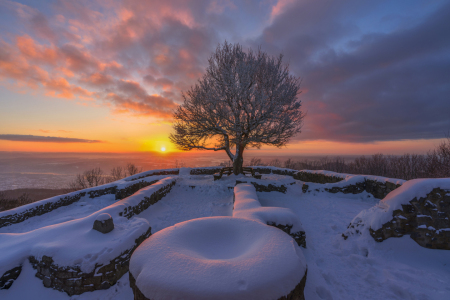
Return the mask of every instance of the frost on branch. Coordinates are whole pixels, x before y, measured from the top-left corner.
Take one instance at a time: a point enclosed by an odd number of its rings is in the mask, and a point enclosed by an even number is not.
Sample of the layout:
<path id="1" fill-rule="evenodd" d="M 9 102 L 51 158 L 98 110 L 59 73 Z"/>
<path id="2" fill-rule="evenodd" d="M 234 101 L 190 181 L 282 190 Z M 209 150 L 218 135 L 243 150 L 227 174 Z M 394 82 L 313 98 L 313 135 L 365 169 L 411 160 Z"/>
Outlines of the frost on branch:
<path id="1" fill-rule="evenodd" d="M 301 104 L 297 97 L 300 93 L 300 79 L 290 75 L 288 66 L 282 63 L 283 56 L 273 57 L 259 49 L 255 52 L 250 49 L 244 52 L 239 44 L 230 44 L 226 42 L 219 46 L 209 59 L 209 65 L 202 79 L 183 94 L 184 102 L 174 113 L 174 133 L 170 135 L 170 139 L 181 150 L 201 149 L 218 151 L 223 149 L 232 161 L 235 174 L 242 173 L 243 154 L 245 149 L 249 147 L 260 148 L 263 144 L 284 147 L 292 136 L 300 132 L 303 116 L 301 109 Z M 231 149 L 235 149 L 234 155 Z"/>

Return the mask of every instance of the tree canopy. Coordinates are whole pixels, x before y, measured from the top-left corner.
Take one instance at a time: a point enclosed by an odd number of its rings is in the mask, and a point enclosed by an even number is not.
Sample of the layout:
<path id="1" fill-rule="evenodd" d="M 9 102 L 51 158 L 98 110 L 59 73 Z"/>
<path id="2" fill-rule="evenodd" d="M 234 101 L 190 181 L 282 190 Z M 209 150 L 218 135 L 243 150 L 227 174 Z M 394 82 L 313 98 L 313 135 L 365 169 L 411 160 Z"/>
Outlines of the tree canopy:
<path id="1" fill-rule="evenodd" d="M 219 46 L 208 60 L 209 64 L 203 77 L 187 91 L 183 93 L 184 103 L 177 108 L 174 114 L 173 132 L 170 136 L 170 140 L 181 150 L 201 149 L 218 151 L 223 149 L 233 163 L 234 174 L 242 173 L 243 153 L 249 146 L 258 148 L 264 145 L 285 146 L 292 136 L 300 132 L 304 115 L 301 110 L 301 102 L 297 99 L 300 92 L 300 79 L 290 74 L 288 65 L 282 63 L 283 55 L 275 57 L 267 54 L 260 49 L 244 51 L 240 44 L 231 44 L 226 42 Z"/>

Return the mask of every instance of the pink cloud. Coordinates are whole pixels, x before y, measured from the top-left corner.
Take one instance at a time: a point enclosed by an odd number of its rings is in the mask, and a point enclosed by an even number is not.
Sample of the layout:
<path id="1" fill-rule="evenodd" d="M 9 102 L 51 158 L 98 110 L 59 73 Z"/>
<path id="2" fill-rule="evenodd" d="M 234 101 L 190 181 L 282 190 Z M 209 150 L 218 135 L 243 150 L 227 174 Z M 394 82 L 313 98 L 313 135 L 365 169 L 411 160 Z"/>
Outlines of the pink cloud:
<path id="1" fill-rule="evenodd" d="M 218 41 L 216 32 L 207 26 L 210 16 L 219 14 L 228 9 L 237 9 L 232 1 L 181 0 L 153 1 L 72 1 L 60 0 L 53 7 L 54 13 L 43 14 L 38 10 L 27 5 L 11 3 L 9 7 L 23 21 L 25 34 L 17 35 L 12 41 L 2 40 L 0 52 L 0 77 L 12 81 L 23 90 L 32 88 L 52 97 L 71 99 L 91 99 L 102 105 L 110 107 L 111 111 L 164 118 L 170 118 L 173 110 L 181 100 L 181 92 L 189 88 L 203 73 L 206 62 L 206 58 L 217 45 Z"/>

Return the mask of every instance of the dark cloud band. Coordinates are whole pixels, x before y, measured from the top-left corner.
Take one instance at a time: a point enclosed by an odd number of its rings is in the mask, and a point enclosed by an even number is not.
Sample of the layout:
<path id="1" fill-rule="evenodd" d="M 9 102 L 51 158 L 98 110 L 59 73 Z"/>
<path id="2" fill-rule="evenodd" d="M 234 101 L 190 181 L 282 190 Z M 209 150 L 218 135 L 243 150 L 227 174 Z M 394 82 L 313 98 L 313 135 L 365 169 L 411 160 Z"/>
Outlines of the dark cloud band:
<path id="1" fill-rule="evenodd" d="M 39 142 L 62 143 L 101 143 L 104 141 L 97 140 L 93 140 L 73 138 L 58 137 L 44 136 L 26 135 L 4 134 L 0 134 L 0 140 L 16 141 L 29 142 Z"/>

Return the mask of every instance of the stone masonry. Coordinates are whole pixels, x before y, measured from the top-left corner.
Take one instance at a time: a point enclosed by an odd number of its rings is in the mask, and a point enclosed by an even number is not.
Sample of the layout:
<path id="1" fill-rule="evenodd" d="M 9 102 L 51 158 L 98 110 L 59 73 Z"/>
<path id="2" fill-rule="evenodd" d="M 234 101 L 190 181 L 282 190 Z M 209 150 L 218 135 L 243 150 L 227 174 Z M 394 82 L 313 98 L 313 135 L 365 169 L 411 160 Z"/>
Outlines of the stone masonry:
<path id="1" fill-rule="evenodd" d="M 291 232 L 291 230 L 293 226 L 291 225 L 285 225 L 277 224 L 274 222 L 268 222 L 267 225 L 275 227 L 283 231 L 289 235 L 295 240 L 298 245 L 304 248 L 306 248 L 306 240 L 305 231 Z"/>
<path id="2" fill-rule="evenodd" d="M 149 197 L 144 197 L 144 198 L 138 205 L 134 206 L 130 206 L 125 208 L 124 211 L 119 213 L 120 216 L 123 216 L 129 219 L 133 216 L 138 214 L 145 210 L 150 206 L 154 204 L 160 200 L 169 193 L 173 186 L 174 186 L 176 182 L 175 180 L 169 184 L 162 187 L 155 192 Z"/>
<path id="3" fill-rule="evenodd" d="M 40 261 L 32 256 L 29 259 L 34 268 L 37 270 L 36 277 L 42 279 L 45 287 L 52 288 L 57 290 L 66 292 L 70 296 L 75 295 L 79 295 L 85 292 L 107 289 L 116 283 L 129 269 L 129 261 L 134 250 L 146 239 L 151 235 L 151 227 L 145 233 L 135 240 L 135 244 L 105 265 L 96 264 L 95 268 L 92 272 L 86 273 L 82 272 L 79 266 L 59 266 L 55 264 L 52 258 L 44 255 Z"/>
<path id="4" fill-rule="evenodd" d="M 35 269 L 37 269 L 36 277 L 42 279 L 45 287 L 50 287 L 57 290 L 64 291 L 69 295 L 78 295 L 90 291 L 106 289 L 113 285 L 128 271 L 129 261 L 132 254 L 137 247 L 147 238 L 151 235 L 151 228 L 149 228 L 146 233 L 140 236 L 132 247 L 125 251 L 105 265 L 96 265 L 93 271 L 89 273 L 82 272 L 79 266 L 60 266 L 56 265 L 51 257 L 44 255 L 40 261 L 32 255 L 29 259 Z M 138 205 L 125 208 L 124 211 L 118 214 L 129 219 L 133 216 L 138 214 L 161 199 L 170 192 L 171 188 L 176 184 L 175 180 L 170 183 L 160 188 L 149 197 L 145 197 Z"/>
<path id="5" fill-rule="evenodd" d="M 259 184 L 255 182 L 251 182 L 236 180 L 236 185 L 242 183 L 250 183 L 255 186 L 256 191 L 259 192 L 270 192 L 275 191 L 283 193 L 286 193 L 287 189 L 288 188 L 284 185 L 277 186 L 275 185 L 269 184 L 267 185 Z M 289 185 L 295 184 L 295 182 L 294 182 Z"/>
<path id="6" fill-rule="evenodd" d="M 136 178 L 132 178 L 131 181 L 138 180 L 146 177 L 160 175 L 177 175 L 179 174 L 179 170 L 169 170 L 171 171 L 164 170 L 160 170 L 162 171 L 155 172 L 141 176 L 140 176 Z"/>
<path id="7" fill-rule="evenodd" d="M 340 177 L 322 174 L 308 172 L 300 171 L 293 176 L 293 178 L 304 182 L 323 183 L 321 184 L 330 183 L 335 183 L 343 180 L 344 178 Z"/>
<path id="8" fill-rule="evenodd" d="M 389 193 L 402 185 L 386 181 L 382 182 L 370 179 L 365 178 L 364 181 L 357 183 L 353 185 L 349 185 L 342 187 L 323 188 L 326 191 L 332 193 L 336 193 L 340 192 L 346 194 L 356 194 L 361 193 L 365 191 L 373 195 L 375 198 L 382 199 Z M 343 178 L 321 174 L 305 172 L 300 171 L 293 178 L 306 182 L 311 182 L 323 184 L 328 183 L 335 183 L 343 180 Z M 310 192 L 309 185 L 305 184 L 302 186 L 303 193 Z M 317 188 L 316 191 L 320 191 Z"/>
<path id="9" fill-rule="evenodd" d="M 393 213 L 393 219 L 384 225 L 379 229 L 375 231 L 370 228 L 370 233 L 373 238 L 379 242 L 391 237 L 400 237 L 407 234 L 420 245 L 427 248 L 438 249 L 443 249 L 450 250 L 450 190 L 444 190 L 439 188 L 435 188 L 425 197 L 417 199 L 417 198 L 412 199 L 408 204 L 402 205 L 402 209 L 395 210 Z"/>
<path id="10" fill-rule="evenodd" d="M 66 206 L 74 203 L 80 200 L 80 198 L 86 195 L 86 192 L 82 192 L 75 195 L 62 197 L 58 201 L 52 202 L 48 202 L 44 204 L 33 207 L 23 212 L 9 215 L 0 218 L 0 228 L 3 227 L 22 222 L 32 217 L 42 215 L 63 206 Z"/>
<path id="11" fill-rule="evenodd" d="M 22 270 L 22 266 L 19 266 L 5 272 L 0 278 L 0 290 L 3 289 L 9 289 L 13 283 L 18 277 L 20 274 Z"/>
<path id="12" fill-rule="evenodd" d="M 138 191 L 139 190 L 143 188 L 153 184 L 159 181 L 160 180 L 155 180 L 153 181 L 148 182 L 144 181 L 141 181 L 134 184 L 126 187 L 127 188 L 120 189 L 115 192 L 115 199 L 117 200 L 121 200 L 132 195 Z"/>
<path id="13" fill-rule="evenodd" d="M 94 198 L 109 194 L 115 194 L 116 200 L 121 200 L 135 193 L 140 189 L 155 183 L 159 180 L 149 182 L 141 181 L 122 189 L 119 189 L 115 186 L 93 190 L 86 192 L 80 192 L 74 195 L 61 197 L 59 200 L 35 206 L 23 212 L 0 217 L 0 228 L 14 224 L 20 223 L 32 217 L 43 215 L 56 209 L 61 207 L 70 205 L 78 201 L 88 193 L 89 198 Z"/>
<path id="14" fill-rule="evenodd" d="M 279 298 L 275 300 L 304 300 L 304 290 L 306 282 L 307 274 L 307 270 L 299 283 L 288 295 Z M 136 281 L 130 271 L 129 275 L 130 281 L 130 287 L 132 288 L 134 295 L 134 300 L 150 300 L 149 298 L 145 297 L 145 296 L 139 289 L 136 284 Z M 159 300 L 157 299 L 150 299 L 153 300 Z"/>

